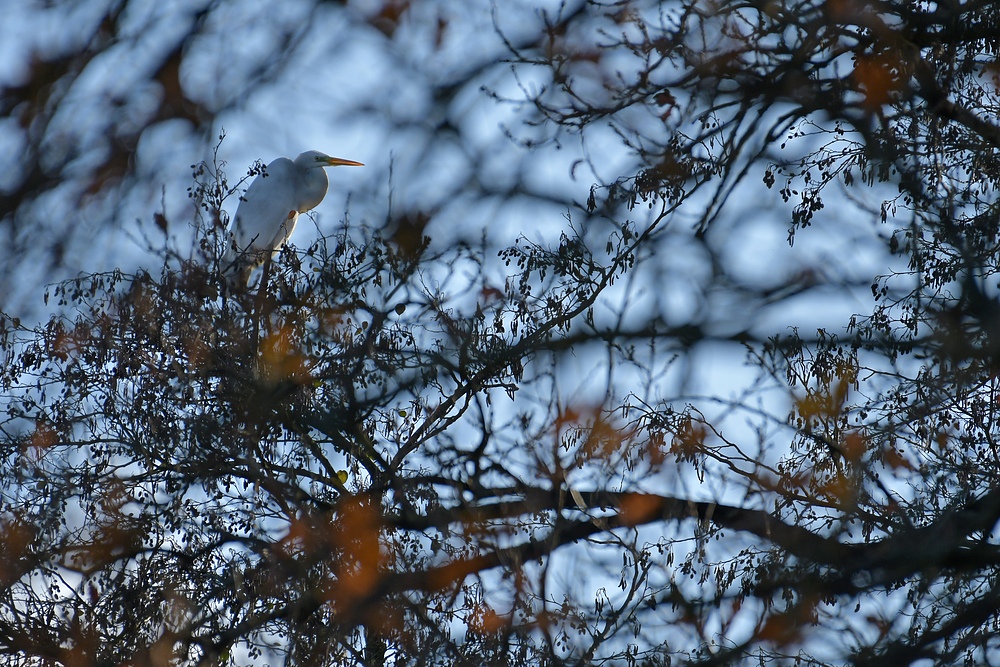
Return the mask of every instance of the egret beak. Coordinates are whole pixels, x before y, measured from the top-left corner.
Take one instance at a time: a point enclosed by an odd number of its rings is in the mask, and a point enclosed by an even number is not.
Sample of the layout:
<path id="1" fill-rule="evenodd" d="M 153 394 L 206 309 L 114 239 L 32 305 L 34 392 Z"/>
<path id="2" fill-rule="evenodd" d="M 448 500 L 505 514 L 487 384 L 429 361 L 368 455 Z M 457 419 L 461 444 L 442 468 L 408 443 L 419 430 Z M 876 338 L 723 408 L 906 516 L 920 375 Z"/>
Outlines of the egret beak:
<path id="1" fill-rule="evenodd" d="M 327 156 L 326 156 L 316 158 L 326 166 L 364 166 L 363 163 L 351 160 L 340 158 Z"/>

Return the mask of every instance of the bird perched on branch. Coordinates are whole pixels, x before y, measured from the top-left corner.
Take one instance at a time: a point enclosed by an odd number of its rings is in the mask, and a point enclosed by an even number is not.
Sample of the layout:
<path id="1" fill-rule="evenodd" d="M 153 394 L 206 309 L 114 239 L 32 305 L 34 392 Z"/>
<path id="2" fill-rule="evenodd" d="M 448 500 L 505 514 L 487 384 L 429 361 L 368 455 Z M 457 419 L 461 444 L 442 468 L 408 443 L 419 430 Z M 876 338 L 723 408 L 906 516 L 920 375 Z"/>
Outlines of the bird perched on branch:
<path id="1" fill-rule="evenodd" d="M 333 166 L 365 166 L 359 162 L 329 156 L 318 151 L 308 151 L 299 155 L 294 161 L 284 157 L 276 159 L 267 165 L 261 174 L 256 177 L 242 198 L 229 231 L 230 238 L 222 262 L 222 270 L 234 281 L 245 287 L 252 271 L 276 253 L 292 233 L 299 215 L 316 207 L 326 195 L 329 181 L 323 168 Z"/>

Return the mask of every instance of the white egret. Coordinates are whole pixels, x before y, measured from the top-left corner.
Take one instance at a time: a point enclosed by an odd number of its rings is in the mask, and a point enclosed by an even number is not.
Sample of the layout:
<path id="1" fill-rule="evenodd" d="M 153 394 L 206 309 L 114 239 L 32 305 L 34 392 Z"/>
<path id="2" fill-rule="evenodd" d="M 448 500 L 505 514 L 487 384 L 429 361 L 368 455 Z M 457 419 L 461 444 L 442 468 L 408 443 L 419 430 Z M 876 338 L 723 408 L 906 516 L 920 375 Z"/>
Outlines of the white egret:
<path id="1" fill-rule="evenodd" d="M 316 207 L 326 195 L 329 181 L 323 168 L 331 166 L 364 166 L 361 162 L 332 157 L 318 151 L 309 151 L 301 154 L 293 161 L 284 157 L 276 159 L 267 165 L 262 173 L 256 177 L 241 199 L 230 229 L 230 237 L 222 265 L 224 271 L 238 277 L 240 284 L 246 285 L 253 269 L 261 265 L 278 251 L 291 235 L 299 215 Z"/>

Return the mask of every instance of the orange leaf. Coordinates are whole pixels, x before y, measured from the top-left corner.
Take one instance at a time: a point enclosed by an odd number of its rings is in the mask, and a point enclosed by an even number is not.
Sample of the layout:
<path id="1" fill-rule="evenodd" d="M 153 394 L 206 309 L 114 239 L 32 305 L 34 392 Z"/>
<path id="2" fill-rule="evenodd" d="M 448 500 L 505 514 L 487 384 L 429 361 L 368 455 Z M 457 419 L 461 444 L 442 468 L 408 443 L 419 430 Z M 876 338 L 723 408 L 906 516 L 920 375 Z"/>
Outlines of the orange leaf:
<path id="1" fill-rule="evenodd" d="M 858 85 L 865 92 L 865 106 L 873 111 L 892 101 L 903 87 L 904 83 L 901 73 L 901 62 L 897 59 L 880 56 L 860 56 L 857 61 L 853 76 Z"/>
<path id="2" fill-rule="evenodd" d="M 623 523 L 628 526 L 632 526 L 648 522 L 660 513 L 661 499 L 654 495 L 635 493 L 633 494 L 626 494 L 622 496 L 619 507 L 619 514 Z"/>

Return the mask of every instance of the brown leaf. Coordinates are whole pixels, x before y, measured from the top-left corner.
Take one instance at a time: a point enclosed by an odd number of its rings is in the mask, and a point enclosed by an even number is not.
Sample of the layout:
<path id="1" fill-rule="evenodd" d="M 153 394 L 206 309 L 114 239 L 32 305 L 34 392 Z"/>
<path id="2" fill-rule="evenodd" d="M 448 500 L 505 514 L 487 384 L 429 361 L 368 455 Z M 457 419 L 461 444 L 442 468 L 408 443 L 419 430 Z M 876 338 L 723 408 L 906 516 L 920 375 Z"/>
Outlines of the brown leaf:
<path id="1" fill-rule="evenodd" d="M 619 514 L 623 523 L 629 526 L 633 526 L 649 522 L 660 513 L 660 499 L 654 495 L 636 493 L 623 495 L 620 501 Z"/>

